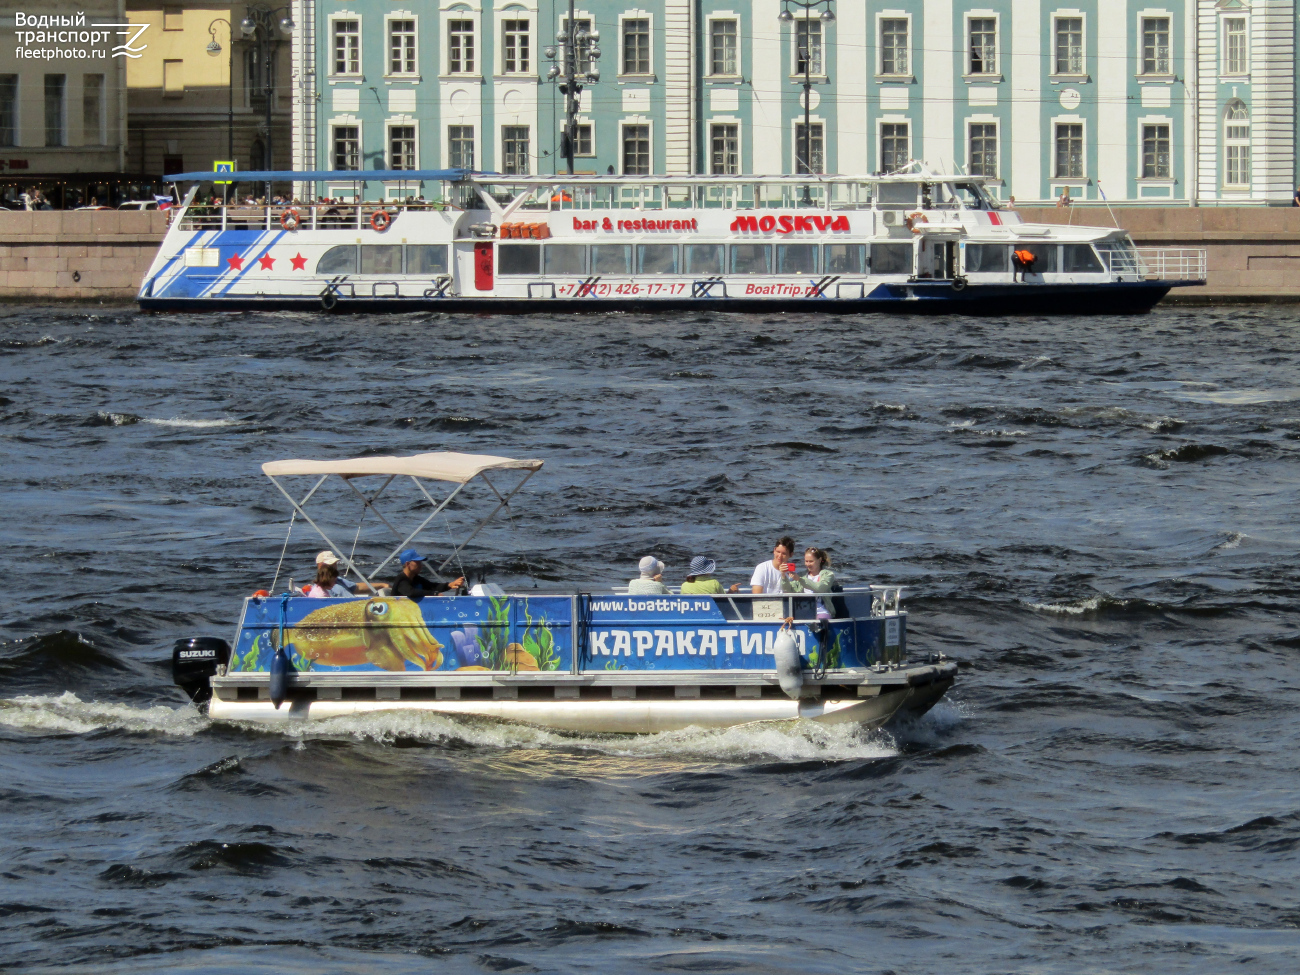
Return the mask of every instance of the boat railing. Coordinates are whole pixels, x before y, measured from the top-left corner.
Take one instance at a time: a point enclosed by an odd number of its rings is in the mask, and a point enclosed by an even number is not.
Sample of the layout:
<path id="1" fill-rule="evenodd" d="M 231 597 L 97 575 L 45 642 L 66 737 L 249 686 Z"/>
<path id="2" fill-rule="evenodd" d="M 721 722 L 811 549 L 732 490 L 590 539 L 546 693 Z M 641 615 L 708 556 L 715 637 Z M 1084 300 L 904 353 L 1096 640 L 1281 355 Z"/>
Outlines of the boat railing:
<path id="1" fill-rule="evenodd" d="M 1140 264 L 1140 272 L 1146 280 L 1202 282 L 1207 281 L 1208 259 L 1208 251 L 1202 248 L 1173 248 L 1140 247 L 1136 248 Z"/>
<path id="2" fill-rule="evenodd" d="M 390 224 L 402 212 L 423 212 L 460 211 L 458 207 L 442 201 L 422 202 L 389 202 L 334 202 L 271 204 L 192 204 L 184 213 L 179 229 L 183 231 L 217 230 L 328 229 L 370 229 L 381 210 Z"/>

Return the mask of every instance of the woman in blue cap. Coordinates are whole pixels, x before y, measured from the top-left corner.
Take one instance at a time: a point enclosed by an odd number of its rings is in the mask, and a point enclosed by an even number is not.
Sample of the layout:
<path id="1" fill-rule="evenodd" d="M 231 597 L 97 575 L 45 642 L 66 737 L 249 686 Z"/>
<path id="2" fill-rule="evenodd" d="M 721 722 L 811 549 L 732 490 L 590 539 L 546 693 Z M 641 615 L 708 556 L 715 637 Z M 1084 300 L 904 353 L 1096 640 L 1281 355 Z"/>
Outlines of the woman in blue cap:
<path id="1" fill-rule="evenodd" d="M 686 580 L 679 591 L 683 594 L 723 594 L 722 584 L 712 575 L 716 569 L 716 561 L 702 556 L 692 558 Z"/>
<path id="2" fill-rule="evenodd" d="M 418 598 L 428 595 L 434 595 L 460 589 L 465 581 L 463 576 L 446 584 L 420 576 L 421 569 L 426 559 L 413 548 L 402 551 L 398 557 L 402 565 L 402 572 L 391 585 L 391 595 Z"/>

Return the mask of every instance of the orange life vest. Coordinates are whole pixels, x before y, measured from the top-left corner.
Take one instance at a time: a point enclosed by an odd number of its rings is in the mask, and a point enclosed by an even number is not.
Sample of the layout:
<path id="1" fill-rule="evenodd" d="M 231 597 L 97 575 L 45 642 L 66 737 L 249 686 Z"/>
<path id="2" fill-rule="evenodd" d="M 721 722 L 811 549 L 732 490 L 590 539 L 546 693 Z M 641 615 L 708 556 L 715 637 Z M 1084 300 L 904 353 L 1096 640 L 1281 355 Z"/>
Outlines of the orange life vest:
<path id="1" fill-rule="evenodd" d="M 1015 259 L 1023 266 L 1027 267 L 1036 261 L 1036 257 L 1033 253 L 1026 250 L 1015 250 L 1014 255 Z"/>

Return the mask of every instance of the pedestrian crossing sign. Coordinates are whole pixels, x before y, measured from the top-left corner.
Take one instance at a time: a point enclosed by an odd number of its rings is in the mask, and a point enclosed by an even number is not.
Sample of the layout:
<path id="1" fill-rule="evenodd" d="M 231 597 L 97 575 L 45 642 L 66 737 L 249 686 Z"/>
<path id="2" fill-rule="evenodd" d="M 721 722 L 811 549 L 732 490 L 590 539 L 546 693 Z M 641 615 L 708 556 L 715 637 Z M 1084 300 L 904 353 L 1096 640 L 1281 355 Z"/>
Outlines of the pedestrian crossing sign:
<path id="1" fill-rule="evenodd" d="M 214 173 L 234 173 L 236 164 L 232 161 L 214 161 L 213 166 Z M 231 181 L 215 180 L 214 185 L 230 185 Z"/>

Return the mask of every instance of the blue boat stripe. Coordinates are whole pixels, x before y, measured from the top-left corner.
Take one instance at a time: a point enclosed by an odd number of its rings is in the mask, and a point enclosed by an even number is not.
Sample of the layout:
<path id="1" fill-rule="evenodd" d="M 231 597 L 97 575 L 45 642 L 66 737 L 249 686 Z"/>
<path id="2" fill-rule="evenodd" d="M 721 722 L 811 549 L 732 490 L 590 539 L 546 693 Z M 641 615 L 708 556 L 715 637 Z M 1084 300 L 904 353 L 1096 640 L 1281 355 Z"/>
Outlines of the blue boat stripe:
<path id="1" fill-rule="evenodd" d="M 237 272 L 221 289 L 219 294 L 224 295 L 248 273 L 252 270 L 255 259 L 248 255 L 240 255 L 245 258 L 243 268 Z M 260 234 L 252 249 L 252 253 L 266 253 L 282 238 L 287 235 L 288 231 L 282 229 L 279 233 L 274 235 L 269 242 L 263 245 L 267 233 Z"/>

